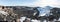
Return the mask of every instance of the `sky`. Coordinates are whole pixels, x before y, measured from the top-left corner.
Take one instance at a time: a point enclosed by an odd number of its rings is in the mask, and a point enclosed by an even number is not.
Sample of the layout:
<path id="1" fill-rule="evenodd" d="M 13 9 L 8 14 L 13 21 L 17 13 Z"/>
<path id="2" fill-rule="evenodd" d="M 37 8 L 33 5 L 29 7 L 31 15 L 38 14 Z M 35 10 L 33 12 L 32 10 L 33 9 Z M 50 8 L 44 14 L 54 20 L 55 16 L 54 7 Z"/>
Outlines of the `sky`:
<path id="1" fill-rule="evenodd" d="M 60 7 L 60 0 L 0 0 L 0 5 L 9 6 L 32 6 L 33 7 L 38 6 L 42 7 L 47 6 L 59 7 Z"/>

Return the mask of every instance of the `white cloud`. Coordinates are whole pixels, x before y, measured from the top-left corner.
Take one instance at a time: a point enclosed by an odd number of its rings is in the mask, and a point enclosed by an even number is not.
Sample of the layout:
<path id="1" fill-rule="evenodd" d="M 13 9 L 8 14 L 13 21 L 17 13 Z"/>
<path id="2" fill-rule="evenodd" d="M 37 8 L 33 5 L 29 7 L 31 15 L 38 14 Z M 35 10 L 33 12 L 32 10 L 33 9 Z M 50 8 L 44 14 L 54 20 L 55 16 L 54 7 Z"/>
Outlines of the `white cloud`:
<path id="1" fill-rule="evenodd" d="M 47 5 L 55 7 L 60 7 L 60 2 L 57 0 L 39 0 L 36 2 L 32 3 L 34 7 L 35 6 L 39 6 L 43 7 L 44 6 L 49 6 Z"/>
<path id="2" fill-rule="evenodd" d="M 40 6 L 41 7 L 50 5 L 49 6 L 60 7 L 60 0 L 36 0 L 30 3 L 29 1 L 28 3 L 24 3 L 22 4 L 22 2 L 21 3 L 19 2 L 12 3 L 10 4 L 10 3 L 0 3 L 1 5 L 5 5 L 6 6 L 6 5 L 8 6 L 8 5 L 17 6 L 18 5 L 18 6 L 31 6 L 31 7 L 33 6 L 33 7 Z M 8 4 L 8 5 L 7 5 Z"/>

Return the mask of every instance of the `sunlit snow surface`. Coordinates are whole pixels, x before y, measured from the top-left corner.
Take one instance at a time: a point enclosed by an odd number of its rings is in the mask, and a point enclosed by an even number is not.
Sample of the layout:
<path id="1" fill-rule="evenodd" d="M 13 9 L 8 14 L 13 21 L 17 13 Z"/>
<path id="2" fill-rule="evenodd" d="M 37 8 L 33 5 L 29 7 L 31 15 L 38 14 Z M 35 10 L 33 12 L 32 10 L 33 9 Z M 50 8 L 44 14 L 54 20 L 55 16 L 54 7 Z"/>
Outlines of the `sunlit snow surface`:
<path id="1" fill-rule="evenodd" d="M 21 17 L 20 20 L 22 22 L 27 18 L 25 17 Z"/>
<path id="2" fill-rule="evenodd" d="M 50 9 L 53 9 L 49 6 L 45 6 L 47 7 L 42 8 L 44 7 L 38 8 L 37 8 L 40 13 L 39 16 L 42 16 L 49 15 Z"/>
<path id="3" fill-rule="evenodd" d="M 40 22 L 40 20 L 30 20 L 33 22 Z"/>
<path id="4" fill-rule="evenodd" d="M 1 14 L 5 15 L 9 14 L 7 12 L 1 11 L 0 12 Z"/>

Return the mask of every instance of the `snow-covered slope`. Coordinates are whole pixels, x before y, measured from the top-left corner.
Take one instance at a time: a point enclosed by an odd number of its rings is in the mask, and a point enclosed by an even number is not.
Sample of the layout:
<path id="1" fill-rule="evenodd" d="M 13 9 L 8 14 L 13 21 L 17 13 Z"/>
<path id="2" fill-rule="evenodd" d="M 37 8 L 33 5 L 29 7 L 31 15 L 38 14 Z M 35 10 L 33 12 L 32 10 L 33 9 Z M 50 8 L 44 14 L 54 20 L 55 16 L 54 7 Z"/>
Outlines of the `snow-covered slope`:
<path id="1" fill-rule="evenodd" d="M 3 11 L 0 11 L 0 13 L 4 15 L 8 15 L 8 13 Z"/>

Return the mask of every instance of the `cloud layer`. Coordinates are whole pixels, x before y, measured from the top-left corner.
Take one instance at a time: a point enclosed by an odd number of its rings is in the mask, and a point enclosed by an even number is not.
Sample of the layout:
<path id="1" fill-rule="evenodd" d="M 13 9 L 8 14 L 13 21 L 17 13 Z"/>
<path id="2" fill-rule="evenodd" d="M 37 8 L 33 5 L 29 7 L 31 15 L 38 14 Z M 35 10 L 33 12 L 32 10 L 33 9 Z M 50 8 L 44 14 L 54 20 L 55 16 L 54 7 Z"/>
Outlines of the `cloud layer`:
<path id="1" fill-rule="evenodd" d="M 11 6 L 35 6 L 33 7 L 38 6 L 42 7 L 47 6 L 51 6 L 56 7 L 60 7 L 60 0 L 0 0 L 0 5 Z"/>

